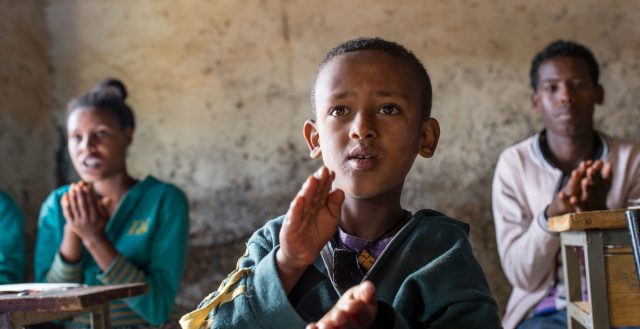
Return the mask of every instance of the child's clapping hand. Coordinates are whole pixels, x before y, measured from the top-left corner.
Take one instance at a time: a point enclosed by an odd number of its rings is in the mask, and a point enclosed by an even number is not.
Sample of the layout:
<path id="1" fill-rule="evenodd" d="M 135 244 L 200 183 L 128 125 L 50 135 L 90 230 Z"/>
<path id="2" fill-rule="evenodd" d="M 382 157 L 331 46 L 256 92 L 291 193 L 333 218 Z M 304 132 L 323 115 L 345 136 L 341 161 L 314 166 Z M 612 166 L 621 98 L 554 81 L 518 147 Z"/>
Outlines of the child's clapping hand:
<path id="1" fill-rule="evenodd" d="M 306 329 L 364 329 L 371 328 L 377 315 L 377 305 L 375 299 L 375 287 L 371 282 L 366 281 L 347 290 L 332 309 L 324 315 L 320 321 L 307 325 Z"/>
<path id="2" fill-rule="evenodd" d="M 62 196 L 61 202 L 63 213 L 71 230 L 81 239 L 86 243 L 96 239 L 96 236 L 105 235 L 104 230 L 108 221 L 110 216 L 107 208 L 109 204 L 109 199 L 105 198 L 100 199 L 96 194 L 92 185 L 81 182 L 76 184 L 72 184 L 68 192 Z"/>
<path id="3" fill-rule="evenodd" d="M 330 172 L 326 167 L 322 167 L 319 171 L 309 177 L 291 204 L 279 234 L 280 248 L 275 255 L 279 272 L 285 291 L 289 292 L 307 267 L 312 264 L 324 246 L 337 230 L 339 224 L 341 208 L 344 198 L 344 193 L 340 190 L 331 191 L 331 184 L 336 174 Z"/>

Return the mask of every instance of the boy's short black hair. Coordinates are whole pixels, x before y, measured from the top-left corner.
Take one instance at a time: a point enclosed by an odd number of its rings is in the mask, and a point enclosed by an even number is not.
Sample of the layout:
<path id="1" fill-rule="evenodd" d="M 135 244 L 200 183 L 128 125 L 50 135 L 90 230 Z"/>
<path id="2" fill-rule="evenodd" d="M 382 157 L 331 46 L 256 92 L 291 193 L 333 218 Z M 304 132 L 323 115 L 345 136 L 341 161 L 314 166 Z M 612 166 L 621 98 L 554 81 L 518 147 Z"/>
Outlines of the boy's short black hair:
<path id="1" fill-rule="evenodd" d="M 338 45 L 326 53 L 324 57 L 319 64 L 316 70 L 311 91 L 312 110 L 315 115 L 315 86 L 318 75 L 326 63 L 335 57 L 346 53 L 353 52 L 371 50 L 382 51 L 407 63 L 413 70 L 419 86 L 420 108 L 422 109 L 424 118 L 429 118 L 432 104 L 432 88 L 430 78 L 425 68 L 417 57 L 410 51 L 401 45 L 376 37 L 362 37 L 355 39 L 349 40 Z"/>
<path id="2" fill-rule="evenodd" d="M 595 85 L 599 85 L 599 65 L 591 51 L 586 47 L 575 42 L 563 40 L 557 40 L 547 45 L 542 51 L 535 55 L 531 63 L 530 76 L 530 83 L 534 91 L 536 90 L 539 82 L 539 68 L 544 61 L 557 57 L 572 57 L 582 59 L 586 64 L 593 83 Z"/>
<path id="3" fill-rule="evenodd" d="M 124 102 L 128 94 L 125 85 L 120 80 L 113 78 L 106 78 L 95 86 L 93 90 L 86 94 L 78 98 L 72 99 L 68 105 L 66 114 L 68 118 L 73 111 L 79 108 L 95 108 L 107 111 L 115 115 L 119 122 L 121 128 L 135 128 L 135 118 L 132 109 Z"/>

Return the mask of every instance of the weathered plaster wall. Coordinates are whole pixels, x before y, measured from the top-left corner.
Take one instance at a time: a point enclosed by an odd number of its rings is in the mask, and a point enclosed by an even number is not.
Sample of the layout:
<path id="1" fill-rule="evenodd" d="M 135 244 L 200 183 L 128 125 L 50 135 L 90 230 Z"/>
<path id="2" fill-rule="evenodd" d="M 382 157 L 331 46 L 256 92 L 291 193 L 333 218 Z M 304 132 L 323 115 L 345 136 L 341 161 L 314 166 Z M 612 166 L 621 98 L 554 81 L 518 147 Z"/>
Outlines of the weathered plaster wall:
<path id="1" fill-rule="evenodd" d="M 55 185 L 55 152 L 59 144 L 52 120 L 50 68 L 47 55 L 48 39 L 44 16 L 43 3 L 39 1 L 22 1 L 0 0 L 0 159 L 0 187 L 12 196 L 19 204 L 24 212 L 29 251 L 31 252 L 35 236 L 37 217 L 40 205 Z"/>
<path id="2" fill-rule="evenodd" d="M 640 2 L 585 0 L 580 2 L 544 0 L 530 1 L 400 1 L 388 2 L 326 0 L 321 2 L 276 0 L 218 1 L 118 1 L 49 1 L 46 8 L 47 28 L 52 37 L 50 52 L 53 68 L 53 97 L 59 123 L 67 99 L 85 91 L 105 75 L 119 76 L 127 83 L 139 123 L 128 161 L 132 172 L 139 176 L 152 174 L 180 185 L 189 195 L 192 207 L 191 246 L 188 272 L 178 301 L 180 308 L 191 308 L 232 270 L 248 236 L 268 219 L 283 212 L 305 177 L 321 163 L 309 160 L 301 132 L 302 122 L 309 117 L 309 88 L 315 66 L 326 50 L 341 41 L 358 36 L 378 35 L 407 45 L 424 61 L 434 81 L 434 116 L 440 120 L 443 134 L 434 159 L 417 161 L 408 181 L 404 198 L 407 208 L 433 207 L 470 223 L 474 248 L 502 307 L 510 290 L 501 270 L 495 247 L 490 201 L 492 170 L 501 149 L 541 129 L 541 121 L 529 110 L 528 64 L 534 53 L 555 38 L 570 38 L 591 46 L 602 63 L 607 102 L 597 113 L 598 126 L 612 134 L 640 141 L 636 118 L 640 102 L 640 32 L 635 21 L 640 12 Z"/>

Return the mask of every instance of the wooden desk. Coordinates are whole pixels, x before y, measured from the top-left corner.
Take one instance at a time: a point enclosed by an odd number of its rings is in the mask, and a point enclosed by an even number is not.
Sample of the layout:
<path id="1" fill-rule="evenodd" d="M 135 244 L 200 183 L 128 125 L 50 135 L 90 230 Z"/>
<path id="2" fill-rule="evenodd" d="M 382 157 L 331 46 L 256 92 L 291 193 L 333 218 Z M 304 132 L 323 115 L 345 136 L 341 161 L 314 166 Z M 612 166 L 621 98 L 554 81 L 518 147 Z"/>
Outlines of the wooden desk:
<path id="1" fill-rule="evenodd" d="M 147 287 L 144 283 L 101 286 L 85 286 L 70 288 L 66 290 L 62 289 L 32 293 L 22 296 L 15 294 L 0 294 L 0 328 L 20 328 L 26 325 L 46 322 L 65 318 L 88 312 L 91 313 L 91 323 L 93 328 L 110 328 L 110 301 L 140 295 L 146 293 Z"/>
<path id="2" fill-rule="evenodd" d="M 549 230 L 561 233 L 561 247 L 564 275 L 567 292 L 567 312 L 569 328 L 606 328 L 621 326 L 640 325 L 640 291 L 634 263 L 625 213 L 626 209 L 618 210 L 586 212 L 571 214 L 550 218 L 548 222 Z M 582 300 L 582 294 L 580 266 L 580 248 L 584 253 L 584 260 L 588 300 Z"/>

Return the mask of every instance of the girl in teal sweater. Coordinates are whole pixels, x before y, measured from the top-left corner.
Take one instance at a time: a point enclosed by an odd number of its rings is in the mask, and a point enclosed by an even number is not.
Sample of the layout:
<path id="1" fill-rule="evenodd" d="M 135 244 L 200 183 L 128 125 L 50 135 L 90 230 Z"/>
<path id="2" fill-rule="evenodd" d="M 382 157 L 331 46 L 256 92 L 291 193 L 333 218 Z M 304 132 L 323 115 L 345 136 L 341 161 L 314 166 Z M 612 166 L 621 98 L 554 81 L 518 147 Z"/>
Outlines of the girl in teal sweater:
<path id="1" fill-rule="evenodd" d="M 114 302 L 111 306 L 111 322 L 113 326 L 160 324 L 166 321 L 172 309 L 184 268 L 188 238 L 188 203 L 184 193 L 174 186 L 160 181 L 150 176 L 140 181 L 130 176 L 126 167 L 126 152 L 131 143 L 135 124 L 133 113 L 124 100 L 127 95 L 124 85 L 119 80 L 107 79 L 100 83 L 93 91 L 69 104 L 67 116 L 68 150 L 74 167 L 83 181 L 62 187 L 52 192 L 41 208 L 34 266 L 37 280 L 43 282 L 74 282 L 92 285 L 146 282 L 149 291 L 142 296 Z M 89 324 L 89 316 L 79 316 L 66 325 L 81 326 Z"/>

